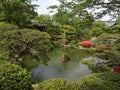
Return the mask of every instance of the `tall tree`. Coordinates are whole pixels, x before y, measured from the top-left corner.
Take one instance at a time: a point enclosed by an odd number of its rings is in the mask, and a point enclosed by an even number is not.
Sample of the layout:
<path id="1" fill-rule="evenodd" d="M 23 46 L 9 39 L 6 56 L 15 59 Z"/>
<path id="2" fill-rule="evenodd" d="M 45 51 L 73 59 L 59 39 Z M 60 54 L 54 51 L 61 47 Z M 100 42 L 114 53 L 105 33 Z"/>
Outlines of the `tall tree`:
<path id="1" fill-rule="evenodd" d="M 88 8 L 93 10 L 90 12 L 92 12 L 97 15 L 95 16 L 98 18 L 104 17 L 103 16 L 107 15 L 111 16 L 111 19 L 118 17 L 120 14 L 120 0 L 85 0 L 89 2 Z"/>
<path id="2" fill-rule="evenodd" d="M 48 15 L 38 15 L 37 17 L 36 15 L 32 22 L 34 24 L 39 26 L 40 25 L 47 25 L 47 26 L 51 25 L 53 21 L 52 22 L 52 17 Z"/>
<path id="3" fill-rule="evenodd" d="M 91 28 L 92 24 L 92 23 L 94 20 L 94 19 L 93 15 L 86 10 L 87 6 L 87 5 L 90 3 L 84 0 L 59 0 L 60 4 L 59 6 L 54 5 L 49 7 L 51 9 L 57 9 L 57 14 L 56 12 L 53 18 L 56 20 L 54 21 L 56 21 L 63 25 L 65 24 L 66 25 L 70 25 L 74 27 L 75 28 L 76 28 L 77 35 L 75 35 L 79 38 L 77 39 L 80 39 L 83 30 L 85 30 L 85 28 Z"/>
<path id="4" fill-rule="evenodd" d="M 73 1 L 69 0 L 59 0 L 60 4 L 59 6 L 55 6 L 55 5 L 48 7 L 51 9 L 57 9 L 57 12 L 54 16 L 56 20 L 63 24 L 74 24 L 72 23 L 74 20 L 74 18 L 79 18 L 80 20 L 84 20 L 85 22 L 85 23 L 91 22 L 89 23 L 90 25 L 92 20 L 93 21 L 94 21 L 93 16 L 89 13 L 88 12 L 86 9 L 88 4 L 88 2 L 84 0 L 71 0 Z"/>
<path id="5" fill-rule="evenodd" d="M 1 21 L 5 21 L 11 23 L 16 24 L 20 26 L 21 26 L 29 22 L 30 19 L 34 17 L 37 13 L 35 11 L 35 5 L 33 5 L 31 4 L 31 0 L 0 0 L 0 16 L 3 16 L 1 17 L 0 18 Z"/>
<path id="6" fill-rule="evenodd" d="M 74 14 L 79 15 L 77 16 L 82 16 L 82 19 L 84 15 L 85 17 L 86 12 L 92 12 L 90 13 L 94 15 L 96 19 L 101 18 L 106 15 L 112 16 L 110 17 L 112 18 L 116 18 L 119 14 L 120 16 L 120 0 L 59 0 L 60 4 L 61 2 L 60 6 L 57 7 L 57 8 L 64 8 L 62 9 L 67 10 L 73 13 Z M 57 6 L 53 6 L 50 8 L 56 8 L 56 7 Z"/>
<path id="7" fill-rule="evenodd" d="M 50 38 L 51 38 L 49 34 L 45 32 L 40 32 L 39 30 L 23 29 L 25 30 L 20 29 L 22 30 L 14 30 L 2 31 L 1 29 L 0 34 L 0 58 L 2 58 L 6 60 L 10 60 L 19 61 L 20 58 L 25 55 L 29 55 L 33 58 L 40 60 L 44 62 L 47 62 L 45 61 L 49 59 L 46 58 L 46 51 L 51 47 Z"/>

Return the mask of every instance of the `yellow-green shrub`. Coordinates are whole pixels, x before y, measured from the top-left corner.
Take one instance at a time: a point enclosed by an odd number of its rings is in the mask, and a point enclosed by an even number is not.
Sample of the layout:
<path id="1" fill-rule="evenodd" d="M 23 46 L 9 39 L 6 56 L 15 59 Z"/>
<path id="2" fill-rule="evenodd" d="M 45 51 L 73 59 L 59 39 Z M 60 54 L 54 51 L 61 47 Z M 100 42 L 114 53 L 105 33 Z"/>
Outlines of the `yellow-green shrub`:
<path id="1" fill-rule="evenodd" d="M 78 87 L 77 83 L 67 80 L 59 78 L 55 78 L 55 79 L 46 80 L 42 82 L 35 87 L 35 90 L 79 90 Z"/>
<path id="2" fill-rule="evenodd" d="M 18 26 L 13 24 L 9 24 L 2 22 L 0 24 L 0 30 L 14 30 L 18 29 Z"/>
<path id="3" fill-rule="evenodd" d="M 9 62 L 0 61 L 0 90 L 32 90 L 31 80 L 30 75 L 26 70 L 22 68 L 18 65 L 13 64 Z"/>
<path id="4" fill-rule="evenodd" d="M 118 74 L 110 72 L 107 72 L 103 73 L 97 73 L 91 74 L 87 76 L 83 77 L 78 80 L 79 88 L 82 88 L 82 90 L 120 90 L 120 84 L 119 86 L 120 80 L 119 81 L 120 77 L 120 74 Z"/>

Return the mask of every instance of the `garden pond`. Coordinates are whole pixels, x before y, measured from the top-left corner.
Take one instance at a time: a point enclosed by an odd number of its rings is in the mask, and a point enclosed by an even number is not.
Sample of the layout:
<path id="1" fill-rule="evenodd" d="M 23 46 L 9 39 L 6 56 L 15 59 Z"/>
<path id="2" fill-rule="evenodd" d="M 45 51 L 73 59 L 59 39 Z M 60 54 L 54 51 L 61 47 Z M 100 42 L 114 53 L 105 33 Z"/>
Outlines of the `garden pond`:
<path id="1" fill-rule="evenodd" d="M 82 60 L 92 57 L 90 56 L 93 55 L 88 52 L 80 50 L 81 49 L 66 48 L 67 55 L 71 58 L 70 59 L 68 62 L 62 62 L 61 59 L 63 52 L 63 48 L 59 48 L 55 49 L 55 50 L 48 53 L 47 54 L 50 59 L 50 61 L 48 61 L 47 65 L 45 65 L 38 62 L 40 61 L 32 60 L 27 58 L 27 59 L 28 60 L 24 61 L 25 67 L 26 68 L 31 72 L 32 78 L 32 80 L 33 84 L 35 82 L 40 82 L 48 79 L 55 78 L 62 78 L 74 81 L 78 80 L 81 77 L 87 75 L 91 73 L 91 71 L 88 67 L 87 65 L 81 63 L 81 59 Z"/>

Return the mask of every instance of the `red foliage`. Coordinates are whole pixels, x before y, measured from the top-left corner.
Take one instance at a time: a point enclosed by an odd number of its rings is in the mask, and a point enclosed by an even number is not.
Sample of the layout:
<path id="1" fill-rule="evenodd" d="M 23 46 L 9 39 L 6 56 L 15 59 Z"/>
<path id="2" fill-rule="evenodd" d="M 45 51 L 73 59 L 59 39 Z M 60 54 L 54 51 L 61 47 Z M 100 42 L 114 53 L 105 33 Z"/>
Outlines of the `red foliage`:
<path id="1" fill-rule="evenodd" d="M 62 39 L 63 42 L 66 43 L 68 42 L 68 39 Z"/>
<path id="2" fill-rule="evenodd" d="M 91 47 L 92 44 L 91 41 L 83 41 L 82 44 L 83 47 Z"/>
<path id="3" fill-rule="evenodd" d="M 104 44 L 100 44 L 96 46 L 97 49 L 101 51 L 105 50 L 106 46 Z"/>
<path id="4" fill-rule="evenodd" d="M 117 67 L 113 69 L 113 72 L 120 73 L 120 66 L 117 66 Z"/>

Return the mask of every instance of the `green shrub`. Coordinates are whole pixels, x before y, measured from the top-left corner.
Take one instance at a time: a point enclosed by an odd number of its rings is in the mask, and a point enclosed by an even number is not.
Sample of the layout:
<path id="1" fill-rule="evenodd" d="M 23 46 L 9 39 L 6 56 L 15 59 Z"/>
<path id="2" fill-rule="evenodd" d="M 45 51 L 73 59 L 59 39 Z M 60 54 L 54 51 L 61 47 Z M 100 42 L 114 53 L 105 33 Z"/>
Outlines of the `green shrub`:
<path id="1" fill-rule="evenodd" d="M 107 24 L 106 26 L 105 22 L 100 21 L 97 21 L 93 22 L 93 23 L 91 31 L 92 36 L 97 37 L 101 35 L 101 34 L 106 32 L 107 30 L 105 29 L 108 29 Z"/>
<path id="2" fill-rule="evenodd" d="M 65 80 L 60 78 L 57 78 L 53 79 L 47 80 L 39 84 L 35 87 L 35 90 L 79 90 L 78 87 L 77 83 L 67 80 Z"/>
<path id="3" fill-rule="evenodd" d="M 107 60 L 108 62 L 106 64 L 111 67 L 115 66 L 120 64 L 120 52 L 119 52 L 115 50 L 110 50 L 112 51 L 105 50 L 107 51 L 99 52 L 97 54 L 97 51 L 94 55 L 104 60 Z"/>
<path id="4" fill-rule="evenodd" d="M 79 44 L 76 44 L 78 43 L 74 40 L 73 40 L 69 43 L 70 47 L 73 47 L 74 48 L 79 46 Z"/>
<path id="5" fill-rule="evenodd" d="M 119 46 L 120 40 L 120 36 L 119 38 L 120 35 L 118 34 L 103 34 L 98 37 L 97 38 L 94 42 L 94 44 L 93 42 L 94 46 L 98 47 L 96 46 L 99 46 L 98 48 L 100 49 L 101 48 L 102 52 L 101 50 L 101 53 L 99 49 L 99 52 L 96 52 L 94 55 L 102 59 L 107 60 L 108 60 L 108 61 L 107 65 L 112 66 L 112 67 L 117 65 L 120 64 L 120 53 L 119 55 L 120 51 L 119 53 L 120 49 L 120 44 Z M 101 47 L 101 46 L 98 45 L 104 45 Z"/>
<path id="6" fill-rule="evenodd" d="M 82 78 L 78 80 L 79 88 L 82 88 L 82 90 L 120 90 L 120 84 L 119 86 L 120 80 L 119 81 L 120 77 L 120 74 L 116 73 L 118 74 L 115 73 L 107 72 L 103 73 L 97 73 L 91 74 L 87 76 L 83 77 Z"/>
<path id="7" fill-rule="evenodd" d="M 24 69 L 17 65 L 13 64 L 9 62 L 0 61 L 0 90 L 32 90 L 32 87 L 31 83 L 30 74 Z"/>
<path id="8" fill-rule="evenodd" d="M 113 25 L 112 32 L 113 33 L 120 33 L 120 25 L 115 25 L 114 27 Z"/>
<path id="9" fill-rule="evenodd" d="M 12 60 L 12 61 L 20 63 L 22 60 L 21 61 L 22 56 L 30 54 L 34 60 L 35 59 L 39 60 L 44 63 L 45 63 L 50 59 L 46 56 L 46 52 L 51 48 L 52 48 L 52 43 L 51 45 L 50 38 L 51 38 L 49 34 L 45 32 L 40 32 L 39 30 L 27 29 L 21 29 L 17 30 L 8 30 L 4 32 L 5 31 L 1 31 L 0 34 L 0 57 L 2 58 L 6 58 L 4 59 L 9 61 Z"/>
<path id="10" fill-rule="evenodd" d="M 93 73 L 97 73 L 102 72 L 111 71 L 111 69 L 108 65 L 104 64 L 100 63 L 102 64 L 99 63 L 98 65 L 94 60 L 85 60 L 81 62 L 86 65 L 87 65 L 89 69 L 91 69 Z"/>
<path id="11" fill-rule="evenodd" d="M 0 24 L 0 30 L 14 30 L 18 29 L 18 26 L 13 24 L 9 24 L 2 22 Z"/>

